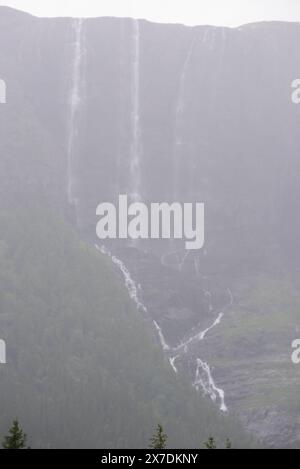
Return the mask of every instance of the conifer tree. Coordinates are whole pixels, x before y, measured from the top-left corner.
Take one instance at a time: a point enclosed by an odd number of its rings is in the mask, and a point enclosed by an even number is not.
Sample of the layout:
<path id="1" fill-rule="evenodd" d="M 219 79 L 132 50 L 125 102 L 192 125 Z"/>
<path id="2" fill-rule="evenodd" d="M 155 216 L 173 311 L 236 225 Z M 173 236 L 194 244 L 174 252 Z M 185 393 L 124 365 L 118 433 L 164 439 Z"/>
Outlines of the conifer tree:
<path id="1" fill-rule="evenodd" d="M 208 439 L 208 441 L 204 443 L 204 445 L 206 448 L 207 449 L 217 449 L 216 443 L 213 437 L 211 435 Z"/>
<path id="2" fill-rule="evenodd" d="M 18 421 L 14 420 L 12 425 L 10 429 L 9 430 L 9 435 L 5 437 L 2 445 L 4 449 L 25 449 L 26 447 L 27 436 L 26 435 L 21 428 Z"/>
<path id="3" fill-rule="evenodd" d="M 167 436 L 164 432 L 162 425 L 158 424 L 155 434 L 152 437 L 150 441 L 150 448 L 155 449 L 165 449 L 166 447 L 167 440 Z"/>
<path id="4" fill-rule="evenodd" d="M 226 441 L 226 449 L 232 449 L 232 444 L 230 440 L 228 438 Z"/>

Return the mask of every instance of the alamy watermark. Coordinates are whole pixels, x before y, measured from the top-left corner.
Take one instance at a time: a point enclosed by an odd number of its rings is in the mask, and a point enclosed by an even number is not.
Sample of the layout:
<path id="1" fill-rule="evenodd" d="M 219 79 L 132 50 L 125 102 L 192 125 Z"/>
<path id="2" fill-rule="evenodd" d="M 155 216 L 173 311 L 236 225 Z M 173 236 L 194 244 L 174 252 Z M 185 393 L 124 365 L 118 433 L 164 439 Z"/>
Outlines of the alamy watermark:
<path id="1" fill-rule="evenodd" d="M 300 79 L 296 79 L 292 81 L 291 87 L 293 90 L 291 95 L 291 99 L 294 104 L 300 104 Z"/>
<path id="2" fill-rule="evenodd" d="M 2 79 L 0 79 L 0 104 L 6 104 L 6 82 Z M 6 364 L 6 345 L 5 341 L 0 339 L 0 364 Z"/>
<path id="3" fill-rule="evenodd" d="M 0 364 L 6 364 L 6 344 L 4 340 L 0 340 Z"/>
<path id="4" fill-rule="evenodd" d="M 171 204 L 165 203 L 151 203 L 148 207 L 145 203 L 139 202 L 129 203 L 127 195 L 119 195 L 118 208 L 112 203 L 107 202 L 99 204 L 96 210 L 96 214 L 100 219 L 97 224 L 96 231 L 98 238 L 102 240 L 109 239 L 129 239 L 133 240 L 144 239 L 170 239 L 185 240 L 185 248 L 188 250 L 198 250 L 202 248 L 204 244 L 204 203 L 182 203 L 175 202 Z"/>
<path id="5" fill-rule="evenodd" d="M 296 104 L 300 104 L 300 80 L 299 78 L 292 81 L 291 87 L 293 90 L 291 96 L 292 103 Z M 300 364 L 300 339 L 297 339 L 293 341 L 291 346 L 293 350 L 291 357 L 292 362 L 297 365 Z"/>
<path id="6" fill-rule="evenodd" d="M 6 104 L 6 82 L 2 79 L 0 79 L 0 104 Z"/>
<path id="7" fill-rule="evenodd" d="M 293 341 L 292 345 L 292 349 L 294 350 L 291 357 L 293 363 L 296 365 L 300 364 L 300 339 L 297 339 Z"/>

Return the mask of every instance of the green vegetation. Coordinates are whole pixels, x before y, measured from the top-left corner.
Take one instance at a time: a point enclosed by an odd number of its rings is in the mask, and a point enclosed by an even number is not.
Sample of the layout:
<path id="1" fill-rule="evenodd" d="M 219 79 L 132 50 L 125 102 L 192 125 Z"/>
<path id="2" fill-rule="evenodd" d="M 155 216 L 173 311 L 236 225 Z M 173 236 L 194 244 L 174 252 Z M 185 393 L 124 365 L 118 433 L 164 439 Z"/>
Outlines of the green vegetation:
<path id="1" fill-rule="evenodd" d="M 5 437 L 2 447 L 5 449 L 26 449 L 27 435 L 23 431 L 20 426 L 18 421 L 14 420 L 12 425 L 9 431 L 9 435 Z M 149 447 L 152 449 L 166 449 L 168 437 L 163 428 L 161 424 L 158 424 L 156 430 L 154 434 L 151 438 Z M 215 439 L 211 435 L 204 444 L 206 449 L 217 449 L 217 445 Z M 227 438 L 225 448 L 228 449 L 232 449 L 231 441 Z"/>
<path id="2" fill-rule="evenodd" d="M 9 435 L 4 438 L 3 447 L 5 449 L 25 449 L 26 447 L 27 436 L 26 435 L 21 428 L 18 421 L 16 419 L 9 430 Z"/>
<path id="3" fill-rule="evenodd" d="M 211 450 L 213 449 L 217 449 L 216 443 L 214 438 L 210 436 L 207 441 L 207 442 L 204 443 L 205 448 Z"/>
<path id="4" fill-rule="evenodd" d="M 152 437 L 150 441 L 151 441 L 150 448 L 155 449 L 162 449 L 166 448 L 167 441 L 168 437 L 167 436 L 164 432 L 162 425 L 158 424 L 155 434 Z"/>
<path id="5" fill-rule="evenodd" d="M 228 377 L 228 392 L 242 396 L 235 403 L 235 410 L 243 412 L 247 409 L 248 416 L 255 416 L 257 432 L 260 436 L 259 429 L 262 428 L 262 436 L 266 426 L 270 429 L 275 428 L 273 437 L 265 441 L 265 445 L 273 445 L 279 431 L 276 425 L 287 421 L 292 422 L 291 428 L 296 427 L 300 408 L 298 388 L 296 384 L 299 380 L 300 374 L 300 368 L 294 365 L 291 359 L 291 342 L 300 335 L 298 327 L 299 321 L 300 297 L 296 279 L 286 273 L 275 275 L 267 274 L 243 279 L 243 286 L 236 298 L 236 304 L 228 311 L 220 329 L 215 329 L 210 345 L 209 363 Z M 299 441 L 297 435 L 290 431 L 287 438 L 289 443 L 283 442 L 282 447 L 299 447 Z M 222 349 L 217 345 L 222 343 Z"/>
<path id="6" fill-rule="evenodd" d="M 6 341 L 8 364 L 0 367 L 1 381 L 0 434 L 4 435 L 14 414 L 26 425 L 32 446 L 38 448 L 143 448 L 151 436 L 151 430 L 159 420 L 164 422 L 170 448 L 184 448 L 197 447 L 197 442 L 205 440 L 207 434 L 213 434 L 222 442 L 228 436 L 240 446 L 246 446 L 250 443 L 234 420 L 221 415 L 212 403 L 198 395 L 191 386 L 180 380 L 172 371 L 165 360 L 152 328 L 136 310 L 123 285 L 123 278 L 108 259 L 78 239 L 73 230 L 47 208 L 23 201 L 23 206 L 13 211 L 0 213 L 0 281 L 2 288 L 0 302 L 0 337 Z"/>
<path id="7" fill-rule="evenodd" d="M 209 450 L 213 450 L 218 449 L 216 439 L 215 441 L 214 437 L 210 436 L 206 442 L 204 443 L 204 447 Z M 227 438 L 225 444 L 225 449 L 232 449 L 232 444 L 230 440 L 230 439 Z"/>
<path id="8" fill-rule="evenodd" d="M 232 446 L 232 444 L 230 440 L 228 438 L 226 441 L 226 446 L 225 444 L 226 449 L 233 449 Z"/>

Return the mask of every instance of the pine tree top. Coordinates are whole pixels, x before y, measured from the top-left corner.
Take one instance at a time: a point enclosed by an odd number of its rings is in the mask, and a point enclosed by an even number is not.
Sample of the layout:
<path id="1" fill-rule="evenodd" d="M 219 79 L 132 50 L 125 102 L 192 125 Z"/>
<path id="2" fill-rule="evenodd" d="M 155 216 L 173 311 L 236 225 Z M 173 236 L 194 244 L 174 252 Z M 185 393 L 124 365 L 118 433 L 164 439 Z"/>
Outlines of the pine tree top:
<path id="1" fill-rule="evenodd" d="M 155 449 L 165 449 L 166 447 L 167 440 L 167 436 L 164 432 L 163 428 L 161 424 L 158 424 L 155 434 L 153 436 L 150 441 L 150 448 Z"/>
<path id="2" fill-rule="evenodd" d="M 5 436 L 4 440 L 2 445 L 4 449 L 25 449 L 26 447 L 27 436 L 23 431 L 20 426 L 18 420 L 14 420 L 12 425 L 10 429 L 9 430 L 9 435 Z"/>

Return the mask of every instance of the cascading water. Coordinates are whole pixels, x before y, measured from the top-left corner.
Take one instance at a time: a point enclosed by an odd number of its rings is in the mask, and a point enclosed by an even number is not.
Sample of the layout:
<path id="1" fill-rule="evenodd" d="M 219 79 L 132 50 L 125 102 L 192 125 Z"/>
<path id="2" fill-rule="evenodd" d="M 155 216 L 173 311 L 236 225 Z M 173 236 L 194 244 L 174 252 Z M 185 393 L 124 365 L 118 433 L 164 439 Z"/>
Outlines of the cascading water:
<path id="1" fill-rule="evenodd" d="M 185 60 L 180 78 L 179 85 L 178 97 L 175 112 L 174 138 L 173 157 L 173 186 L 172 190 L 173 194 L 173 199 L 177 200 L 179 185 L 180 187 L 180 181 L 182 181 L 181 166 L 182 148 L 185 142 L 182 134 L 182 130 L 186 100 L 186 81 L 187 75 L 190 65 L 191 60 L 197 40 L 197 36 L 195 35 L 192 40 Z"/>
<path id="2" fill-rule="evenodd" d="M 193 335 L 186 340 L 179 344 L 174 350 L 179 351 L 183 349 L 185 354 L 187 351 L 189 346 L 195 342 L 198 342 L 204 340 L 208 332 L 221 323 L 222 317 L 223 319 L 224 314 L 221 312 L 213 323 L 213 324 L 203 331 L 198 332 L 197 334 Z"/>
<path id="3" fill-rule="evenodd" d="M 137 285 L 136 283 L 132 278 L 130 273 L 124 263 L 103 246 L 99 247 L 96 243 L 95 248 L 103 254 L 108 256 L 121 272 L 123 276 L 126 288 L 128 292 L 129 296 L 134 302 L 137 308 L 137 310 L 143 313 L 147 313 L 147 309 L 140 299 L 139 296 L 140 285 Z M 158 333 L 158 335 L 162 348 L 165 352 L 170 350 L 170 348 L 166 342 L 164 336 L 160 327 L 156 321 L 153 321 L 154 326 Z"/>
<path id="4" fill-rule="evenodd" d="M 211 326 L 208 327 L 204 330 L 192 335 L 182 342 L 176 347 L 170 347 L 166 341 L 161 328 L 155 319 L 153 323 L 156 330 L 163 350 L 168 355 L 170 366 L 177 375 L 178 369 L 175 363 L 187 353 L 190 346 L 205 339 L 206 335 L 215 327 L 220 324 L 224 314 L 221 312 Z M 196 366 L 196 375 L 193 384 L 197 390 L 202 389 L 205 395 L 209 395 L 211 399 L 216 403 L 219 398 L 220 409 L 223 413 L 228 411 L 225 401 L 225 395 L 224 391 L 216 386 L 209 365 L 197 357 Z M 146 307 L 140 299 L 139 294 L 140 287 L 132 278 L 130 273 L 124 263 L 103 246 L 99 247 L 96 243 L 95 248 L 104 255 L 109 256 L 111 260 L 117 267 L 123 275 L 125 286 L 128 292 L 129 296 L 135 303 L 138 311 L 144 313 L 148 312 Z M 233 295 L 228 288 L 228 294 L 230 298 L 230 305 L 232 305 L 233 299 Z"/>
<path id="5" fill-rule="evenodd" d="M 208 364 L 198 358 L 196 362 L 196 373 L 195 380 L 193 384 L 197 391 L 198 391 L 202 388 L 204 395 L 209 395 L 211 399 L 216 403 L 219 397 L 220 410 L 224 413 L 228 411 L 225 401 L 225 394 L 223 390 L 217 387 L 212 376 L 211 370 Z M 177 354 L 169 358 L 170 365 L 176 374 L 178 370 L 174 363 L 183 355 L 187 354 L 189 347 L 196 342 L 200 342 L 204 340 L 209 331 L 221 323 L 224 314 L 220 312 L 217 318 L 210 327 L 192 336 L 171 350 Z"/>
<path id="6" fill-rule="evenodd" d="M 146 313 L 147 309 L 145 305 L 140 301 L 139 296 L 139 292 L 140 288 L 132 278 L 130 273 L 124 263 L 119 259 L 115 256 L 103 246 L 99 247 L 98 245 L 95 245 L 96 249 L 105 255 L 109 256 L 114 264 L 116 265 L 123 275 L 125 283 L 125 286 L 128 292 L 129 296 L 134 302 L 136 304 L 137 310 Z"/>
<path id="7" fill-rule="evenodd" d="M 154 321 L 154 325 L 158 333 L 162 347 L 164 351 L 169 351 L 170 349 L 169 345 L 166 342 L 164 336 L 160 327 L 156 321 Z"/>
<path id="8" fill-rule="evenodd" d="M 173 370 L 177 375 L 178 371 L 178 370 L 175 364 L 176 361 L 179 357 L 179 355 L 174 356 L 176 357 L 171 357 L 169 358 L 169 362 Z"/>
<path id="9" fill-rule="evenodd" d="M 212 312 L 213 310 L 212 297 L 212 293 L 209 291 L 205 291 L 205 297 L 209 298 L 208 299 L 208 301 L 209 311 Z"/>
<path id="10" fill-rule="evenodd" d="M 198 391 L 202 388 L 204 395 L 208 395 L 213 401 L 219 404 L 219 407 L 222 412 L 229 412 L 225 402 L 225 392 L 217 386 L 213 378 L 210 366 L 198 357 L 196 360 L 196 371 L 193 385 Z M 214 322 L 204 330 L 192 335 L 180 343 L 177 347 L 168 349 L 173 353 L 169 358 L 169 362 L 174 372 L 177 374 L 178 370 L 177 366 L 175 365 L 176 361 L 188 353 L 189 348 L 193 345 L 204 340 L 208 333 L 214 328 L 221 323 L 224 316 L 224 312 L 220 312 Z M 227 288 L 227 293 L 229 297 L 229 303 L 227 307 L 232 306 L 234 299 L 231 290 Z M 209 294 L 211 300 L 212 296 L 211 292 L 205 292 Z"/>
<path id="11" fill-rule="evenodd" d="M 67 157 L 68 166 L 67 171 L 67 196 L 69 205 L 75 208 L 76 211 L 78 201 L 76 195 L 76 178 L 74 172 L 74 163 L 78 132 L 78 117 L 82 93 L 82 72 L 83 44 L 83 19 L 73 19 L 73 28 L 75 37 L 73 58 L 72 77 L 71 90 L 69 104 L 69 130 L 68 134 Z"/>
<path id="12" fill-rule="evenodd" d="M 139 20 L 133 19 L 132 54 L 132 65 L 131 96 L 132 103 L 131 110 L 131 137 L 130 160 L 130 197 L 133 202 L 141 199 L 141 166 L 140 159 L 141 155 L 140 128 L 140 25 Z"/>
<path id="13" fill-rule="evenodd" d="M 216 386 L 212 376 L 210 368 L 208 364 L 200 359 L 197 359 L 197 363 L 196 376 L 194 386 L 198 391 L 200 386 L 205 394 L 209 395 L 211 399 L 216 403 L 219 397 L 220 410 L 227 413 L 228 409 L 225 403 L 225 395 L 224 391 Z"/>
<path id="14" fill-rule="evenodd" d="M 186 80 L 195 46 L 197 41 L 198 36 L 194 35 L 191 41 L 183 66 L 179 81 L 177 100 L 175 110 L 174 133 L 173 141 L 172 158 L 172 173 L 171 186 L 172 202 L 180 200 L 179 194 L 182 195 L 185 187 L 189 186 L 182 174 L 182 169 L 187 168 L 188 164 L 188 156 L 186 150 L 186 143 L 184 137 L 183 130 L 186 100 Z M 183 257 L 177 269 L 181 270 L 188 255 L 188 253 L 184 253 Z M 176 253 L 176 245 L 173 239 L 171 242 L 170 249 Z M 184 182 L 184 188 L 181 186 Z M 183 162 L 183 156 L 185 157 Z"/>

